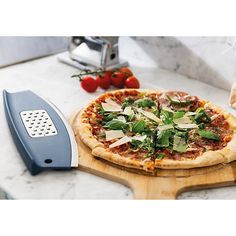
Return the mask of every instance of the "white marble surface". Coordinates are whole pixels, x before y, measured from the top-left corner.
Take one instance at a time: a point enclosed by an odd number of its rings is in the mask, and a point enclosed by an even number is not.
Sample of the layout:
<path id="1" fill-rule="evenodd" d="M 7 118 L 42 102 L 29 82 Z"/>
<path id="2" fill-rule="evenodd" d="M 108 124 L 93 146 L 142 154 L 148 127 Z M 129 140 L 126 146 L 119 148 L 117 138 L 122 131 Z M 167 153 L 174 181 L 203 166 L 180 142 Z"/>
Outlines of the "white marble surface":
<path id="1" fill-rule="evenodd" d="M 149 54 L 159 67 L 176 72 L 207 83 L 217 87 L 229 90 L 236 79 L 236 37 L 136 37 L 137 41 L 144 51 Z"/>
<path id="2" fill-rule="evenodd" d="M 36 176 L 31 176 L 25 167 L 16 149 L 9 132 L 3 110 L 2 96 L 0 98 L 0 128 L 1 132 L 0 139 L 0 187 L 9 193 L 13 198 L 22 199 L 132 199 L 133 195 L 131 190 L 124 186 L 93 175 L 76 170 L 70 171 L 50 171 L 42 173 Z M 59 63 L 56 56 L 51 56 L 45 58 L 5 68 L 0 70 L 0 88 L 12 91 L 16 91 L 30 89 L 41 94 L 49 99 L 68 117 L 76 108 L 84 106 L 89 101 L 102 92 L 102 89 L 93 94 L 89 94 L 81 90 L 77 81 L 69 77 L 76 72 L 76 69 L 63 64 Z M 122 39 L 122 55 L 131 62 L 132 68 L 136 75 L 141 81 L 143 88 L 181 89 L 204 98 L 209 99 L 229 110 L 230 110 L 226 103 L 230 92 L 213 87 L 198 81 L 192 80 L 178 74 L 155 68 L 155 63 L 149 55 L 140 48 L 136 42 L 130 39 Z M 214 190 L 207 190 L 182 194 L 178 199 L 198 198 L 202 199 L 227 198 L 236 198 L 236 187 L 231 187 Z M 235 115 L 236 112 L 231 110 Z"/>

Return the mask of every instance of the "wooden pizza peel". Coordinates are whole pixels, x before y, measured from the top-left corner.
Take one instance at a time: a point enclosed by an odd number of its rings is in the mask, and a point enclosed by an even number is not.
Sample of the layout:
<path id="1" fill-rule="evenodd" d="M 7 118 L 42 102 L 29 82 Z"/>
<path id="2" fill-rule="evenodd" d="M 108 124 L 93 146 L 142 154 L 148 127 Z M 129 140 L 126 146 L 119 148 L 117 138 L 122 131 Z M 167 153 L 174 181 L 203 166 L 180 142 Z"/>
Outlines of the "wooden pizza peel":
<path id="1" fill-rule="evenodd" d="M 120 167 L 117 165 L 96 158 L 91 154 L 91 150 L 81 141 L 77 132 L 77 128 L 79 125 L 77 117 L 79 113 L 79 109 L 71 116 L 69 120 L 75 134 L 79 153 L 79 169 L 99 176 L 125 185 L 129 187 L 133 190 L 135 199 L 176 199 L 177 195 L 183 192 L 191 190 L 229 186 L 234 185 L 236 177 L 236 161 L 232 162 L 229 164 L 220 164 L 209 167 L 197 168 L 186 170 L 158 170 L 155 176 L 151 176 L 144 173 L 140 174 L 135 173 L 134 170 Z"/>

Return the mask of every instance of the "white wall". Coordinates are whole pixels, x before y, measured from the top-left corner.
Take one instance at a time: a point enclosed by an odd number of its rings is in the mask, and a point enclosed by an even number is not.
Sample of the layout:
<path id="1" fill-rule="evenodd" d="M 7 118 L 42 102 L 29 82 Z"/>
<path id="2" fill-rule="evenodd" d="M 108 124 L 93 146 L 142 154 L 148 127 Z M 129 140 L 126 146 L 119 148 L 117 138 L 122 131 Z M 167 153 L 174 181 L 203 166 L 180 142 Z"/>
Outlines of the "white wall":
<path id="1" fill-rule="evenodd" d="M 0 37 L 0 67 L 31 59 L 59 52 L 66 50 L 69 41 L 69 37 Z"/>

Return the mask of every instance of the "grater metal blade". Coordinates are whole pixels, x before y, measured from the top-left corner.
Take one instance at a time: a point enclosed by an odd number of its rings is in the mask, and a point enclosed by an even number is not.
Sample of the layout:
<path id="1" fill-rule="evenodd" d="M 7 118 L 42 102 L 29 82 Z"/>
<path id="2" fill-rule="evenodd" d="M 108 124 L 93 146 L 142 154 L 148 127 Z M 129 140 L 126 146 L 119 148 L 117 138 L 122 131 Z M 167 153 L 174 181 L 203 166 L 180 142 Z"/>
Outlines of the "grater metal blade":
<path id="1" fill-rule="evenodd" d="M 48 169 L 68 169 L 78 166 L 78 152 L 76 143 L 72 129 L 60 111 L 52 104 L 31 91 L 25 91 L 14 93 L 10 93 L 5 90 L 3 92 L 3 98 L 6 117 L 14 141 L 21 156 L 27 167 L 32 175 L 36 175 L 43 170 Z"/>

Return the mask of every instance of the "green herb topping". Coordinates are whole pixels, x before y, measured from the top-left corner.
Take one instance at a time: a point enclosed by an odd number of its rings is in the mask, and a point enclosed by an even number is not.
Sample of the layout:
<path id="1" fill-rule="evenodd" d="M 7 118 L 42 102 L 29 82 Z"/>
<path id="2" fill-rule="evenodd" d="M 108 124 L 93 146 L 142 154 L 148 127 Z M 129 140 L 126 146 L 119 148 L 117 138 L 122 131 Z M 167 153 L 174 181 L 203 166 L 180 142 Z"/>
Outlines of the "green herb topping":
<path id="1" fill-rule="evenodd" d="M 218 141 L 219 139 L 220 141 L 220 137 L 216 134 L 211 131 L 203 130 L 199 130 L 198 132 L 201 137 L 204 138 Z"/>
<path id="2" fill-rule="evenodd" d="M 165 155 L 164 153 L 159 153 L 160 150 L 167 149 L 171 153 L 175 152 L 182 153 L 187 152 L 195 138 L 209 139 L 216 142 L 220 140 L 220 136 L 215 132 L 209 130 L 211 119 L 206 110 L 202 106 L 194 111 L 188 112 L 184 111 L 184 107 L 189 106 L 195 102 L 191 100 L 179 100 L 166 95 L 167 98 L 171 106 L 161 107 L 159 101 L 155 101 L 148 97 L 144 97 L 135 101 L 133 98 L 128 98 L 124 100 L 119 111 L 107 111 L 100 107 L 98 113 L 102 115 L 100 122 L 104 129 L 105 130 L 122 130 L 126 136 L 132 150 L 137 151 L 142 149 L 147 151 L 145 158 L 152 156 L 157 159 L 163 159 Z M 142 137 L 136 139 L 128 138 L 133 136 Z M 104 138 L 104 135 L 99 136 Z M 157 150 L 158 154 L 155 154 Z"/>

